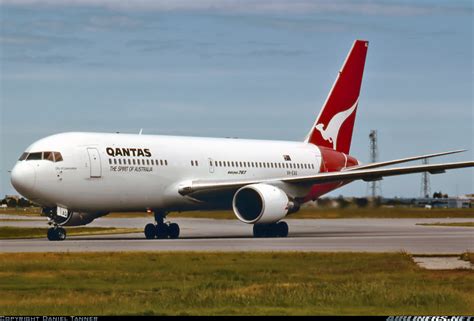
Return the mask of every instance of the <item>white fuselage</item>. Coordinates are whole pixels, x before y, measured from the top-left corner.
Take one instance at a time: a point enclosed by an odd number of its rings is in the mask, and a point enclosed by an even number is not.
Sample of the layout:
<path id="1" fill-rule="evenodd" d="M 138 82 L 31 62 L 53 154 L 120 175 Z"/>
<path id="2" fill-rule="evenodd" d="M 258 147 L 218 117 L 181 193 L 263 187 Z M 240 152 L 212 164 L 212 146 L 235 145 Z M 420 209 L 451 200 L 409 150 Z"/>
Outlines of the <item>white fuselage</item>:
<path id="1" fill-rule="evenodd" d="M 12 182 L 20 193 L 44 206 L 53 207 L 57 206 L 79 211 L 128 211 L 149 209 L 188 210 L 207 208 L 230 208 L 230 202 L 222 204 L 203 203 L 179 194 L 179 187 L 186 182 L 198 180 L 219 180 L 268 179 L 319 173 L 321 163 L 321 153 L 317 146 L 302 142 L 296 142 L 216 138 L 184 137 L 128 134 L 84 133 L 76 132 L 59 134 L 47 137 L 32 144 L 26 151 L 27 153 L 54 151 L 62 153 L 62 161 L 55 162 L 47 160 L 24 160 L 17 163 L 13 171 L 18 182 Z M 303 197 L 308 193 L 310 186 L 298 187 L 276 182 L 285 192 L 294 197 Z M 20 182 L 23 173 L 29 173 L 27 177 L 34 177 L 34 181 Z"/>

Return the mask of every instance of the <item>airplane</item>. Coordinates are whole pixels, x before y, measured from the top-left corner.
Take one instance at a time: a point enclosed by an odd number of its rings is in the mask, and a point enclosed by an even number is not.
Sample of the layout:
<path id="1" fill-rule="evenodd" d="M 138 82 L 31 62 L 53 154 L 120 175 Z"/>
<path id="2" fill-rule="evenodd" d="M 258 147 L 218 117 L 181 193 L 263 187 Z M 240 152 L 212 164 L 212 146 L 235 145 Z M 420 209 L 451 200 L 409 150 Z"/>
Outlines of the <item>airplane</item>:
<path id="1" fill-rule="evenodd" d="M 390 176 L 426 172 L 437 174 L 446 170 L 474 166 L 474 161 L 394 167 L 384 167 L 405 162 L 457 153 L 464 150 L 458 150 L 367 164 L 363 164 L 349 154 L 368 46 L 368 41 L 356 39 L 320 112 L 304 141 L 282 141 L 149 135 L 112 133 L 70 132 L 53 135 L 34 142 L 21 156 L 11 172 L 11 183 L 20 194 L 42 206 L 42 213 L 49 218 L 48 240 L 55 241 L 67 239 L 64 227 L 84 225 L 111 212 L 146 211 L 154 213 L 154 222 L 144 226 L 145 239 L 177 239 L 180 234 L 179 225 L 165 220 L 169 212 L 183 211 L 232 209 L 239 221 L 253 225 L 253 237 L 288 237 L 289 225 L 282 220 L 288 215 L 297 212 L 304 203 L 318 199 L 322 195 L 356 180 L 373 181 Z"/>

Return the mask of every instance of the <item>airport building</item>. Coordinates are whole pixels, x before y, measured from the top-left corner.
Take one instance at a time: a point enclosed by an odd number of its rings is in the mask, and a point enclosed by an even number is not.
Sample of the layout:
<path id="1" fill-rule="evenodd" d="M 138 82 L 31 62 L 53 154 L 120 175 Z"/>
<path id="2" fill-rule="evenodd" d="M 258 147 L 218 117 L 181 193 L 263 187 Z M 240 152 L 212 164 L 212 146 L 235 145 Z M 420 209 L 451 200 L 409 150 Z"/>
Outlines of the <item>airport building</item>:
<path id="1" fill-rule="evenodd" d="M 443 208 L 471 208 L 473 205 L 474 198 L 469 199 L 463 195 L 458 197 L 440 198 L 422 198 L 416 199 L 416 206 L 422 207 Z"/>

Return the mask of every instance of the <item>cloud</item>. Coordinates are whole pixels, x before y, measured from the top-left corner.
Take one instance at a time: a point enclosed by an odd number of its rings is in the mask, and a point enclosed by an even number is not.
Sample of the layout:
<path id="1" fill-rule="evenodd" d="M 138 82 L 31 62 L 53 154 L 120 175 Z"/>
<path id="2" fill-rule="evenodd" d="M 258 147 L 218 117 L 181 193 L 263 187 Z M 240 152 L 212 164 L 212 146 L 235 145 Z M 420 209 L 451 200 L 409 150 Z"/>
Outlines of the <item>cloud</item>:
<path id="1" fill-rule="evenodd" d="M 182 43 L 176 40 L 131 40 L 126 43 L 127 47 L 135 48 L 142 52 L 157 52 L 170 51 L 182 49 Z"/>
<path id="2" fill-rule="evenodd" d="M 5 56 L 1 59 L 7 62 L 27 63 L 34 64 L 47 64 L 45 65 L 54 64 L 62 64 L 76 61 L 77 59 L 76 57 L 63 55 L 36 55 L 23 54 L 19 55 L 9 56 Z"/>
<path id="3" fill-rule="evenodd" d="M 199 11 L 227 13 L 307 13 L 311 12 L 349 14 L 379 15 L 396 16 L 425 15 L 444 13 L 459 14 L 473 14 L 473 9 L 469 4 L 457 6 L 448 1 L 446 5 L 438 4 L 413 4 L 409 2 L 378 2 L 371 0 L 360 1 L 336 0 L 213 0 L 95 0 L 73 0 L 69 1 L 59 0 L 1 0 L 1 4 L 28 6 L 76 6 L 100 7 L 118 10 L 159 11 Z"/>
<path id="4" fill-rule="evenodd" d="M 91 29 L 130 29 L 139 27 L 143 24 L 139 20 L 130 18 L 130 17 L 119 15 L 115 15 L 111 16 L 93 16 L 88 19 L 88 23 L 89 23 L 88 27 Z"/>

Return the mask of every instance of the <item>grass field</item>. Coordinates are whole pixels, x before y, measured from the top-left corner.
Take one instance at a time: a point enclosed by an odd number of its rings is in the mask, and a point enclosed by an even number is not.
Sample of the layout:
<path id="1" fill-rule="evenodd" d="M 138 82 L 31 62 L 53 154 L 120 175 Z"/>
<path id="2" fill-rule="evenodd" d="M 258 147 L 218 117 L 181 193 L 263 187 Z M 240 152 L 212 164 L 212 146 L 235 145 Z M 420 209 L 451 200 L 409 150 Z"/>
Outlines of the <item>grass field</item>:
<path id="1" fill-rule="evenodd" d="M 380 314 L 384 315 L 413 314 L 448 315 L 457 314 L 472 315 L 474 311 L 474 272 L 470 270 L 432 271 L 420 269 L 405 253 L 382 254 L 322 253 L 130 253 L 0 254 L 0 315 L 41 315 L 45 314 L 76 315 L 128 314 L 133 315 L 189 315 L 221 314 L 230 315 L 267 314 L 276 315 L 299 314 Z"/>
<path id="2" fill-rule="evenodd" d="M 375 208 L 370 207 L 364 208 L 359 208 L 351 207 L 346 209 L 332 208 L 305 208 L 294 214 L 288 216 L 288 219 L 304 219 L 359 218 L 474 218 L 474 209 L 436 209 L 414 208 L 397 207 L 389 208 L 385 207 Z M 224 219 L 235 219 L 235 214 L 231 211 L 193 211 L 180 213 L 176 212 L 170 213 L 170 217 L 205 218 Z M 39 216 L 41 211 L 35 207 L 28 209 L 1 209 L 0 214 Z M 104 217 L 152 217 L 152 215 L 144 212 L 137 212 L 133 213 L 112 213 Z"/>
<path id="3" fill-rule="evenodd" d="M 463 259 L 463 260 L 471 262 L 473 265 L 474 263 L 474 252 L 467 252 L 462 254 L 461 259 Z"/>
<path id="4" fill-rule="evenodd" d="M 7 239 L 30 238 L 42 238 L 46 237 L 48 228 L 47 227 L 41 228 L 17 227 L 0 227 L 0 239 Z M 121 228 L 114 228 L 92 227 L 67 227 L 67 236 L 92 235 L 119 234 L 141 232 L 143 231 L 143 229 Z"/>

